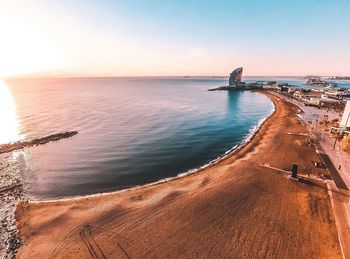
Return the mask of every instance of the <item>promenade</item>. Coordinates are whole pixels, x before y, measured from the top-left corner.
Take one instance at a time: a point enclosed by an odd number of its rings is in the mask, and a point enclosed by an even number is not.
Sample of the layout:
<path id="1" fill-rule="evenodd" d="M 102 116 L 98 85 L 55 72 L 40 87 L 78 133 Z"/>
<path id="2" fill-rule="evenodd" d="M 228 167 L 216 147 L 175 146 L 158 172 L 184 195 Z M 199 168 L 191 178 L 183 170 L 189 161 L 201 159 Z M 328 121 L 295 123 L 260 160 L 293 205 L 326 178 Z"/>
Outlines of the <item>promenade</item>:
<path id="1" fill-rule="evenodd" d="M 282 98 L 298 106 L 304 113 L 301 113 L 300 115 L 306 123 L 308 129 L 314 136 L 318 141 L 321 148 L 327 154 L 348 188 L 350 188 L 350 154 L 343 151 L 338 142 L 336 144 L 335 148 L 333 148 L 335 139 L 330 136 L 330 132 L 326 130 L 331 127 L 318 123 L 325 118 L 325 115 L 328 116 L 328 120 L 338 119 L 340 120 L 342 114 L 337 113 L 333 111 L 328 111 L 324 109 L 320 109 L 315 107 L 305 106 L 300 102 L 282 95 L 277 94 Z"/>
<path id="2" fill-rule="evenodd" d="M 335 112 L 308 106 L 304 106 L 301 102 L 276 93 L 274 95 L 278 96 L 289 102 L 298 106 L 302 112 L 299 114 L 310 133 L 310 137 L 314 140 L 316 150 L 319 155 L 321 160 L 326 167 L 332 178 L 332 180 L 326 180 L 328 191 L 331 201 L 339 239 L 344 259 L 345 258 L 350 258 L 350 184 L 350 154 L 343 151 L 338 141 L 335 144 L 335 139 L 331 137 L 329 129 L 331 126 L 319 123 L 327 116 L 328 120 L 338 119 L 340 120 L 342 115 Z"/>

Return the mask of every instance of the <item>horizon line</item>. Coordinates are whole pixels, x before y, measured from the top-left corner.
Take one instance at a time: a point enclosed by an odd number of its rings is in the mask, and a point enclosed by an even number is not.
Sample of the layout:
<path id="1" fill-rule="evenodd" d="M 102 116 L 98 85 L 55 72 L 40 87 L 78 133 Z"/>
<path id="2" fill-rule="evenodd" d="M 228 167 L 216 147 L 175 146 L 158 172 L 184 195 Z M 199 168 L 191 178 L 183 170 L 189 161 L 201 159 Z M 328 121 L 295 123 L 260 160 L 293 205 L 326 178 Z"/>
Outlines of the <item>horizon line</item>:
<path id="1" fill-rule="evenodd" d="M 229 77 L 229 75 L 128 75 L 122 76 L 118 75 L 45 75 L 47 76 L 41 75 L 19 75 L 15 76 L 7 76 L 0 78 L 4 80 L 19 79 L 48 79 L 61 78 L 72 79 L 76 78 L 77 79 L 101 78 L 156 78 L 156 77 L 160 78 L 179 77 L 186 78 L 190 78 L 221 77 L 219 78 L 225 77 Z M 246 75 L 242 77 L 305 77 L 310 76 L 331 77 L 350 77 L 350 76 L 340 75 L 315 75 L 306 74 L 302 75 Z"/>

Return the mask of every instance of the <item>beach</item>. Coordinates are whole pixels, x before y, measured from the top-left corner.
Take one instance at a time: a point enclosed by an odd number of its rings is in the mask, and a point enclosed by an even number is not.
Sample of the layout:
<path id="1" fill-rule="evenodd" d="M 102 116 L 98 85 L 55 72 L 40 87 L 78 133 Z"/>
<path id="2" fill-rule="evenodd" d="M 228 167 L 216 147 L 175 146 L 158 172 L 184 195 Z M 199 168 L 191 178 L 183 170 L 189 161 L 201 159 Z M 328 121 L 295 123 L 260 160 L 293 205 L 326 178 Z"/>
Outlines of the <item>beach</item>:
<path id="1" fill-rule="evenodd" d="M 61 258 L 65 257 L 100 258 L 220 258 L 234 257 L 245 258 L 342 258 L 333 212 L 325 181 L 320 176 L 329 177 L 327 170 L 323 168 L 315 168 L 312 162 L 321 160 L 306 135 L 307 130 L 296 115 L 299 108 L 270 94 L 266 93 L 275 103 L 275 112 L 260 128 L 246 145 L 219 162 L 191 174 L 155 184 L 140 186 L 120 191 L 71 199 L 38 202 L 30 201 L 22 201 L 17 204 L 16 215 L 19 233 L 23 242 L 18 254 L 18 258 Z M 298 164 L 301 177 L 299 181 L 289 179 L 289 172 L 293 163 Z"/>

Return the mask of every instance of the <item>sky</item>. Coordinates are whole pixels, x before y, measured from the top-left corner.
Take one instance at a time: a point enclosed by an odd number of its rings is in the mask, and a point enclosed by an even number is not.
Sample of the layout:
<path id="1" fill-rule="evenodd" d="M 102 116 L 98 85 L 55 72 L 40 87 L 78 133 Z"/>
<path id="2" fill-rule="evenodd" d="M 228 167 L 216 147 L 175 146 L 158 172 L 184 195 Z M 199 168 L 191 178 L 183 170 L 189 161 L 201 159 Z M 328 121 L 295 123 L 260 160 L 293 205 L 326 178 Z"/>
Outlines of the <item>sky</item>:
<path id="1" fill-rule="evenodd" d="M 243 66 L 245 75 L 256 76 L 292 76 L 313 74 L 322 75 L 350 75 L 350 0 L 241 0 L 221 1 L 179 0 L 120 0 L 116 1 L 60 0 L 37 1 L 33 0 L 0 0 L 0 77 L 27 75 L 56 76 L 194 76 L 227 75 L 236 67 Z"/>

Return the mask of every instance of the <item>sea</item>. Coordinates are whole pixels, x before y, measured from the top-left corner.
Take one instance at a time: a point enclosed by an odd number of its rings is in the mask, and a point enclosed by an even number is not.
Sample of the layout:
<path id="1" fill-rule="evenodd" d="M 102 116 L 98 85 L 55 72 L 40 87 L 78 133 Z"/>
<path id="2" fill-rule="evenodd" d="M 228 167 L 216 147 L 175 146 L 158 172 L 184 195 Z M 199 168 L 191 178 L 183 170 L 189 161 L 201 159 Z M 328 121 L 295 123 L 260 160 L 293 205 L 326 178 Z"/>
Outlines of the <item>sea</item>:
<path id="1" fill-rule="evenodd" d="M 113 191 L 153 182 L 191 172 L 212 162 L 243 144 L 274 109 L 273 103 L 262 93 L 247 91 L 206 91 L 212 88 L 227 85 L 228 77 L 126 77 L 122 78 L 46 78 L 8 79 L 0 82 L 0 92 L 3 98 L 0 104 L 1 130 L 0 144 L 21 140 L 37 138 L 57 133 L 75 130 L 79 133 L 73 137 L 1 155 L 2 163 L 22 178 L 26 197 L 37 200 L 57 199 Z M 296 78 L 246 77 L 245 81 L 270 81 L 287 82 L 300 86 L 304 80 Z"/>

